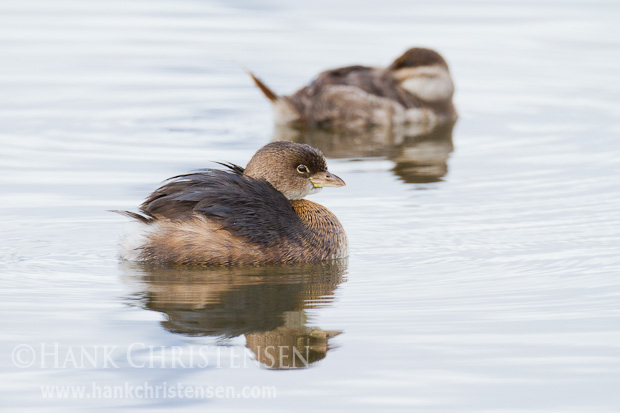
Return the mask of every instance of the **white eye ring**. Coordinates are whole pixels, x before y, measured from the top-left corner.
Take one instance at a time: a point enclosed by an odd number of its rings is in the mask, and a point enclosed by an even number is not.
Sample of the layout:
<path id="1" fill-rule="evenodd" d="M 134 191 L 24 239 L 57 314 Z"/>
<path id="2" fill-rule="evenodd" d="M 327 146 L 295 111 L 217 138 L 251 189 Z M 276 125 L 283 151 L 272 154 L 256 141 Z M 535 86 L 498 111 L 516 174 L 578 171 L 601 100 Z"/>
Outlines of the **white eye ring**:
<path id="1" fill-rule="evenodd" d="M 304 165 L 298 165 L 297 168 L 296 167 L 298 173 L 303 174 L 307 173 L 309 172 L 308 168 Z"/>

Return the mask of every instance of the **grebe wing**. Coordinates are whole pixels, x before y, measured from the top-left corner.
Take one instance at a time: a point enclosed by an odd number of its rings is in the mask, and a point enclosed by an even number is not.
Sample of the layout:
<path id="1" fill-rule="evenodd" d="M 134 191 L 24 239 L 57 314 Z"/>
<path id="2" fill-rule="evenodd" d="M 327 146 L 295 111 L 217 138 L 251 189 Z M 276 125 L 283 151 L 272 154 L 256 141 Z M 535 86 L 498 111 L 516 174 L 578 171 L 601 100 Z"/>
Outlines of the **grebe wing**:
<path id="1" fill-rule="evenodd" d="M 224 165 L 230 167 L 229 171 L 208 169 L 171 178 L 161 187 L 152 193 L 140 207 L 143 213 L 154 218 L 181 221 L 191 219 L 198 216 L 217 223 L 224 229 L 237 236 L 245 237 L 248 241 L 265 246 L 272 245 L 285 239 L 292 240 L 299 240 L 305 228 L 302 222 L 293 209 L 289 200 L 266 181 L 253 178 L 243 175 L 243 168 L 233 165 Z"/>

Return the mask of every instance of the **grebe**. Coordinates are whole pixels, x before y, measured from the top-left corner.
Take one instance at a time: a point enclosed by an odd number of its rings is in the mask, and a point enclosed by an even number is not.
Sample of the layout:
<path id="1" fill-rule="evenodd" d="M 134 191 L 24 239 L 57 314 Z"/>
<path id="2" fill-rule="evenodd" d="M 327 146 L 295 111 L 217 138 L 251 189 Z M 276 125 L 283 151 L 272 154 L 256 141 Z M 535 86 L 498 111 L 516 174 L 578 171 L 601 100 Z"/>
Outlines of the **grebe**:
<path id="1" fill-rule="evenodd" d="M 140 207 L 140 212 L 115 211 L 137 220 L 141 226 L 138 236 L 125 236 L 121 246 L 121 257 L 128 260 L 162 264 L 182 264 L 215 265 L 289 263 L 326 260 L 346 257 L 348 248 L 346 234 L 337 217 L 326 208 L 316 203 L 302 199 L 307 195 L 318 192 L 321 188 L 345 186 L 344 181 L 328 171 L 326 161 L 322 153 L 309 145 L 280 141 L 265 145 L 252 158 L 245 169 L 232 164 L 223 164 L 228 170 L 207 169 L 171 178 L 161 187 L 152 193 Z"/>

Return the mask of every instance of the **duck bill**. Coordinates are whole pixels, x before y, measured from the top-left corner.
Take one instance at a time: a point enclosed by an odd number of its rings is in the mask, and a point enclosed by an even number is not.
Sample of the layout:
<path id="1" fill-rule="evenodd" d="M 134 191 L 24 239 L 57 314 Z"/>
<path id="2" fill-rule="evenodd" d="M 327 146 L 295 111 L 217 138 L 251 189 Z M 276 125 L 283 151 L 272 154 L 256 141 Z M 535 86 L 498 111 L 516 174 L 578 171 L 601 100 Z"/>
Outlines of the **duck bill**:
<path id="1" fill-rule="evenodd" d="M 339 187 L 347 185 L 342 179 L 335 175 L 329 172 L 322 172 L 316 174 L 309 178 L 315 188 L 330 187 Z"/>

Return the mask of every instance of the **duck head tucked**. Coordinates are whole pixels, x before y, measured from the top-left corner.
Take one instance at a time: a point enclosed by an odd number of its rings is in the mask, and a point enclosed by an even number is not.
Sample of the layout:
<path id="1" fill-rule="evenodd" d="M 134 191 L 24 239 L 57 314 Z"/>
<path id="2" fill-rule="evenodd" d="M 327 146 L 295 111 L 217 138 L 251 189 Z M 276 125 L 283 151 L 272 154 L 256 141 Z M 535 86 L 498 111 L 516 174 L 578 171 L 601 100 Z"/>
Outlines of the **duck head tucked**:
<path id="1" fill-rule="evenodd" d="M 245 169 L 232 164 L 223 164 L 228 170 L 207 169 L 169 179 L 165 184 L 150 195 L 140 207 L 140 212 L 115 211 L 137 220 L 141 226 L 138 232 L 125 237 L 121 246 L 121 257 L 128 260 L 162 264 L 228 265 L 237 264 L 264 264 L 320 261 L 347 257 L 348 246 L 345 232 L 335 215 L 322 206 L 302 198 L 325 187 L 345 186 L 344 181 L 328 171 L 323 153 L 309 145 L 282 141 L 267 144 L 255 154 Z"/>
<path id="2" fill-rule="evenodd" d="M 252 158 L 245 169 L 244 174 L 255 179 L 264 179 L 289 200 L 299 200 L 310 194 L 317 193 L 322 187 L 335 187 L 347 185 L 342 179 L 328 171 L 326 160 L 320 151 L 308 145 L 284 141 L 270 143 L 260 149 Z"/>

